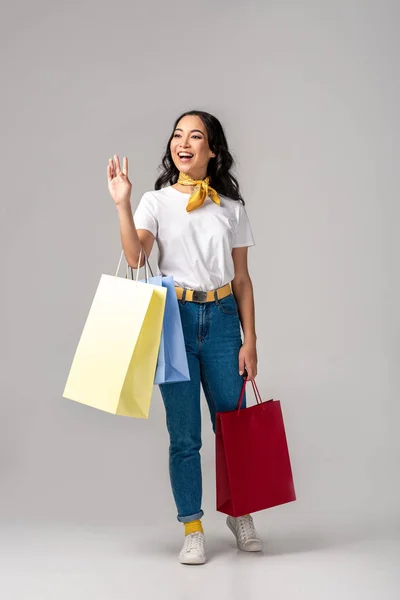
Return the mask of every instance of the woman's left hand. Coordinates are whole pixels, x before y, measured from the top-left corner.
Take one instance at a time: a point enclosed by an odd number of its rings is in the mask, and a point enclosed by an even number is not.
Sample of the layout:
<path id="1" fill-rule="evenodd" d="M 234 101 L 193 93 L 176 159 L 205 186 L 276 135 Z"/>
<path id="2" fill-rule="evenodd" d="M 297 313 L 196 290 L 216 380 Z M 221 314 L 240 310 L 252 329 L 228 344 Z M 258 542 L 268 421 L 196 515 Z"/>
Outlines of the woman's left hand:
<path id="1" fill-rule="evenodd" d="M 245 368 L 247 372 L 247 379 L 250 381 L 256 377 L 257 373 L 257 352 L 255 343 L 245 342 L 242 346 L 239 353 L 239 374 L 243 375 Z"/>

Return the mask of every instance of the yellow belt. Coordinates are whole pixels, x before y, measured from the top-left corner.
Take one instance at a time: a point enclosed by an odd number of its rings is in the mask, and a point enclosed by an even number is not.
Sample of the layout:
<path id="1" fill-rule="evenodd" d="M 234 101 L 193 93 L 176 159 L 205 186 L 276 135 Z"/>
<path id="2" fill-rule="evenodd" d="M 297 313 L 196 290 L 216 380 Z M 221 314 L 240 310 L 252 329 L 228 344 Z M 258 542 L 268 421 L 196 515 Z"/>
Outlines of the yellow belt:
<path id="1" fill-rule="evenodd" d="M 221 299 L 227 296 L 232 293 L 231 286 L 228 282 L 227 284 L 215 290 L 209 291 L 208 292 L 204 291 L 192 290 L 186 289 L 185 299 L 186 301 L 203 303 L 208 302 L 216 301 L 217 299 Z M 179 287 L 175 287 L 177 297 L 179 300 L 183 299 L 184 292 L 184 288 Z"/>

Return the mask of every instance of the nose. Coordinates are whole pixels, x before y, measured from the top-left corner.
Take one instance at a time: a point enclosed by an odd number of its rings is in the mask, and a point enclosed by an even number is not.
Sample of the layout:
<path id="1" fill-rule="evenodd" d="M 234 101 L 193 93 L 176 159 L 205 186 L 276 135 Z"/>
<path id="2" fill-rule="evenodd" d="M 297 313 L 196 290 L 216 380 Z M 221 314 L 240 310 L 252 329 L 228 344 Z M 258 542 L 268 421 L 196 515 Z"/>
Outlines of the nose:
<path id="1" fill-rule="evenodd" d="M 190 133 L 187 137 L 183 136 L 181 140 L 181 147 L 184 148 L 188 148 L 190 145 Z"/>

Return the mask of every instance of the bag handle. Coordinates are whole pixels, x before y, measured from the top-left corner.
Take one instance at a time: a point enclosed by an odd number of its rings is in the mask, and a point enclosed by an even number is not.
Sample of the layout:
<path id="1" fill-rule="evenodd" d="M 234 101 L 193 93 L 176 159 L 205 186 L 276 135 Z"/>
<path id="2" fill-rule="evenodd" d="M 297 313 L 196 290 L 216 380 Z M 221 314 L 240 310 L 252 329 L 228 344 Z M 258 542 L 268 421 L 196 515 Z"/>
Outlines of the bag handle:
<path id="1" fill-rule="evenodd" d="M 149 278 L 148 271 L 150 271 L 152 277 L 154 276 L 146 254 L 144 250 L 141 245 L 139 256 L 138 267 L 135 280 L 137 283 L 139 276 L 140 266 L 142 255 L 143 253 L 145 257 L 144 268 L 145 266 L 145 278 L 147 284 Z M 121 254 L 115 275 L 115 279 L 117 277 L 119 272 L 123 256 L 124 256 L 124 251 L 122 250 Z M 131 269 L 132 281 L 133 279 L 133 273 L 134 269 L 128 265 L 127 261 L 126 273 L 125 278 L 128 278 L 128 269 Z"/>
<path id="2" fill-rule="evenodd" d="M 147 284 L 149 281 L 149 270 L 152 277 L 154 277 L 154 275 L 149 262 L 146 254 L 143 249 L 143 251 L 145 258 L 144 266 L 145 268 L 145 280 Z M 138 281 L 138 279 L 140 268 L 139 266 L 141 261 L 142 251 L 141 251 L 139 255 L 138 270 L 137 268 L 136 279 L 134 280 Z M 126 277 L 127 279 L 128 277 L 128 268 L 130 269 L 131 273 L 131 278 L 133 281 L 133 271 L 134 271 L 133 267 L 129 266 L 127 262 Z"/>
<path id="3" fill-rule="evenodd" d="M 239 414 L 242 405 L 246 387 L 247 381 L 248 383 L 248 378 L 246 377 L 245 376 L 241 392 L 237 406 L 237 414 Z M 256 398 L 257 404 L 262 404 L 263 402 L 262 398 L 256 383 L 255 380 L 251 380 L 252 385 L 254 393 Z"/>

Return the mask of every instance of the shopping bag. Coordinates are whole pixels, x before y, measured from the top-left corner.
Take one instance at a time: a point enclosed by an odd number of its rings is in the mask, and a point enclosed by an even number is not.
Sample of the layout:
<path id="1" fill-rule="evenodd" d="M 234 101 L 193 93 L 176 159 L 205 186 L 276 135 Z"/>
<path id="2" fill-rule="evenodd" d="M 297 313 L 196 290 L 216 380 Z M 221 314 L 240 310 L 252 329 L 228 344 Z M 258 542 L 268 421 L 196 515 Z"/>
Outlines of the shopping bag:
<path id="1" fill-rule="evenodd" d="M 236 410 L 227 412 L 216 412 L 216 501 L 217 511 L 236 517 L 287 503 L 296 500 L 290 459 L 280 401 L 276 400 L 262 401 L 255 381 L 252 382 L 257 401 L 256 405 L 241 409 L 247 379 L 245 379 Z"/>
<path id="2" fill-rule="evenodd" d="M 166 289 L 146 282 L 117 277 L 122 257 L 122 253 L 115 277 L 104 273 L 101 277 L 84 327 L 75 354 L 63 394 L 64 397 L 113 414 L 142 418 L 148 418 L 159 349 L 166 298 Z"/>
<path id="3" fill-rule="evenodd" d="M 156 384 L 176 382 L 190 381 L 190 377 L 183 331 L 178 302 L 176 294 L 174 280 L 172 276 L 160 276 L 154 276 L 149 278 L 149 282 L 155 285 L 161 285 L 166 288 L 167 292 L 163 324 L 155 378 L 154 383 Z"/>

